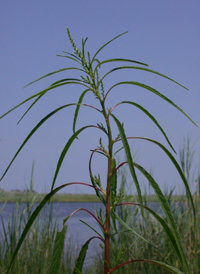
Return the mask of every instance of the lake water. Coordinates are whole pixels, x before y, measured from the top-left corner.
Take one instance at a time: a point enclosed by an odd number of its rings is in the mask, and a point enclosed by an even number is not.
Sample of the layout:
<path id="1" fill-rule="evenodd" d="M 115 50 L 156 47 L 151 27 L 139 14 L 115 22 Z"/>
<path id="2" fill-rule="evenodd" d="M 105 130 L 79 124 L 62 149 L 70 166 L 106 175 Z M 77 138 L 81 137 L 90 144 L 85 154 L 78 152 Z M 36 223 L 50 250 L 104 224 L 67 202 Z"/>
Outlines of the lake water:
<path id="1" fill-rule="evenodd" d="M 102 233 L 97 223 L 93 217 L 88 213 L 84 211 L 79 211 L 70 218 L 67 223 L 66 246 L 69 239 L 73 247 L 79 247 L 87 241 L 90 237 L 95 236 L 95 232 L 94 232 L 87 226 L 79 221 L 82 220 L 90 226 L 91 226 L 100 233 Z M 47 216 L 52 208 L 52 212 L 53 220 L 57 221 L 60 228 L 62 227 L 62 223 L 65 218 L 71 214 L 71 213 L 79 208 L 84 208 L 90 211 L 95 215 L 95 206 L 98 211 L 103 207 L 101 203 L 64 203 L 53 203 L 50 205 L 45 205 L 45 210 L 47 214 L 40 213 L 40 216 Z M 3 220 L 6 228 L 8 223 L 16 209 L 16 203 L 7 203 L 0 214 L 0 215 Z M 101 250 L 99 246 L 100 240 L 96 239 L 90 242 L 89 248 L 87 253 L 86 264 L 88 264 L 91 260 L 94 255 Z M 26 204 L 21 203 L 20 207 L 20 211 L 26 208 Z M 2 231 L 2 224 L 0 221 L 0 231 Z M 4 204 L 0 203 L 0 211 L 3 205 Z M 33 207 L 34 210 L 36 208 L 37 204 L 36 203 Z"/>
<path id="2" fill-rule="evenodd" d="M 90 226 L 96 230 L 102 235 L 101 231 L 97 223 L 93 217 L 88 213 L 84 211 L 79 211 L 72 216 L 67 222 L 66 246 L 70 239 L 71 245 L 74 249 L 80 248 L 91 236 L 96 236 L 94 231 L 90 228 L 81 222 L 79 221 L 82 220 Z M 48 216 L 51 208 L 52 210 L 53 221 L 57 221 L 59 228 L 61 228 L 63 220 L 73 212 L 80 208 L 84 208 L 90 211 L 95 215 L 95 206 L 99 213 L 100 208 L 104 209 L 102 203 L 63 203 L 51 203 L 50 205 L 46 204 L 44 209 L 46 213 L 41 212 L 40 219 L 43 216 Z M 1 209 L 4 205 L 0 202 L 0 216 L 3 220 L 6 228 L 8 223 L 16 209 L 16 203 L 7 203 L 1 212 Z M 94 239 L 90 243 L 85 263 L 89 264 L 94 256 L 101 251 L 99 244 L 102 243 L 99 239 Z M 158 203 L 151 203 L 151 208 L 159 212 L 159 208 Z M 20 210 L 26 209 L 26 204 L 20 204 Z M 2 232 L 2 224 L 0 220 L 0 232 Z M 33 210 L 36 208 L 37 204 L 34 203 Z"/>

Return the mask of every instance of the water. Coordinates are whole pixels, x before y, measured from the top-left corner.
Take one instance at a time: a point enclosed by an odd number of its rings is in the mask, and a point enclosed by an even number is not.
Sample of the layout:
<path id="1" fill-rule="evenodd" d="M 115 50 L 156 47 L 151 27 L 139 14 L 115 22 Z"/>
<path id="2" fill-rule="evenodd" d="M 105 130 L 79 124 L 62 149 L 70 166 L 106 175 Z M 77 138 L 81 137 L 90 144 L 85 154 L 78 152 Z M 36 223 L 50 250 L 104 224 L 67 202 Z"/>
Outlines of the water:
<path id="1" fill-rule="evenodd" d="M 98 225 L 95 219 L 88 213 L 84 211 L 79 211 L 72 216 L 67 222 L 66 247 L 70 239 L 71 246 L 75 247 L 79 249 L 91 236 L 96 236 L 94 231 L 90 228 L 81 222 L 80 220 L 82 220 L 90 226 L 97 230 L 102 236 L 101 230 Z M 52 209 L 52 215 L 53 221 L 57 221 L 59 228 L 61 229 L 63 223 L 63 219 L 64 219 L 77 209 L 82 208 L 86 209 L 90 211 L 95 215 L 95 207 L 98 211 L 103 207 L 101 203 L 70 203 L 64 202 L 66 203 L 53 203 L 50 205 L 47 204 L 43 210 L 47 213 L 46 214 L 40 213 L 40 217 L 45 216 L 47 217 L 50 212 L 50 209 Z M 16 210 L 16 203 L 7 203 L 0 214 L 0 215 L 3 220 L 6 228 L 9 221 Z M 94 238 L 90 243 L 86 259 L 86 264 L 89 264 L 94 256 L 101 251 L 99 246 L 100 240 Z M 21 212 L 26 208 L 26 204 L 22 203 L 20 206 L 19 211 Z M 4 204 L 0 203 L 0 212 L 3 205 Z M 34 203 L 33 210 L 36 208 L 37 204 Z M 0 231 L 2 231 L 2 225 L 0 222 Z"/>

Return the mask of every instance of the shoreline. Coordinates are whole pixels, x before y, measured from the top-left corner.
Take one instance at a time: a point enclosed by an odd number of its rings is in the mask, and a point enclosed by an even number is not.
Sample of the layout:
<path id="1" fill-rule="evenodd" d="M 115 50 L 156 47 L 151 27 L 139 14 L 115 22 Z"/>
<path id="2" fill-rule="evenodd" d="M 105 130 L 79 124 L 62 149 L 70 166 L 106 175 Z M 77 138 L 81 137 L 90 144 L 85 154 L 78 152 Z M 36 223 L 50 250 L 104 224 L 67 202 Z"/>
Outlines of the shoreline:
<path id="1" fill-rule="evenodd" d="M 0 192 L 0 203 L 6 203 L 4 202 L 13 203 L 21 203 L 32 202 L 36 203 L 40 202 L 44 198 L 46 194 L 42 194 L 34 192 L 26 191 L 6 191 L 1 189 Z M 56 194 L 51 198 L 51 202 L 88 202 L 86 203 L 93 202 L 100 202 L 99 198 L 94 194 L 82 194 L 66 193 L 62 193 L 60 194 Z M 185 196 L 183 195 L 173 195 L 170 199 L 174 202 L 180 202 L 185 200 Z M 144 201 L 151 202 L 158 202 L 158 200 L 155 195 L 145 195 L 144 197 Z M 137 195 L 132 195 L 127 197 L 126 201 L 138 202 L 138 200 Z"/>

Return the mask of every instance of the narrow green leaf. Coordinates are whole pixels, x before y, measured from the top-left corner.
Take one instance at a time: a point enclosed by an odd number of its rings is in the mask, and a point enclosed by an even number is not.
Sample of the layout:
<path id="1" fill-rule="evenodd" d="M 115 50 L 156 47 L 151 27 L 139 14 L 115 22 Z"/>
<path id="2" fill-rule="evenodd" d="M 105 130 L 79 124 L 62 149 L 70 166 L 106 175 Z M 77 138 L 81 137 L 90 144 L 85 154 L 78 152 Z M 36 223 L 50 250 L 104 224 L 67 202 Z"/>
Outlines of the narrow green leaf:
<path id="1" fill-rule="evenodd" d="M 75 128 L 78 115 L 80 107 L 80 105 L 82 102 L 85 95 L 89 90 L 90 89 L 86 89 L 81 95 L 79 98 L 78 103 L 76 107 L 73 121 L 73 133 L 75 133 Z"/>
<path id="2" fill-rule="evenodd" d="M 146 206 L 143 206 L 149 213 L 155 217 L 155 218 L 160 224 L 162 226 L 164 231 L 165 231 L 166 235 L 168 238 L 172 246 L 180 260 L 181 262 L 182 260 L 182 258 L 176 243 L 176 241 L 170 228 L 163 218 L 158 215 L 155 211 L 150 208 Z M 140 204 L 134 203 L 125 203 L 127 202 L 118 205 L 136 205 L 140 206 Z"/>
<path id="3" fill-rule="evenodd" d="M 56 109 L 43 118 L 31 131 L 25 139 L 22 144 L 17 151 L 9 164 L 5 171 L 0 179 L 0 181 L 1 181 L 7 172 L 13 162 L 17 156 L 24 146 L 32 136 L 45 121 L 46 121 L 52 116 L 59 111 L 67 107 L 76 105 L 77 104 L 74 103 L 70 104 L 64 105 Z"/>
<path id="4" fill-rule="evenodd" d="M 116 209 L 117 208 L 113 207 L 116 201 L 117 191 L 117 172 L 114 172 L 116 173 L 112 174 L 111 181 L 111 187 L 110 185 L 111 193 L 110 191 L 111 195 L 111 204 L 113 208 L 112 207 L 112 211 L 115 211 Z M 114 216 L 111 212 L 111 216 L 113 224 L 113 225 L 115 232 L 117 232 L 116 221 Z M 112 160 L 112 173 L 113 173 L 115 169 L 116 169 L 116 161 L 114 157 Z"/>
<path id="5" fill-rule="evenodd" d="M 18 121 L 17 123 L 18 125 L 21 121 L 33 106 L 41 99 L 46 92 L 44 92 L 40 94 L 28 108 L 21 117 Z"/>
<path id="6" fill-rule="evenodd" d="M 167 155 L 170 159 L 173 164 L 178 172 L 183 182 L 190 200 L 194 216 L 196 216 L 196 211 L 192 195 L 189 185 L 181 168 L 176 160 L 167 148 L 160 143 L 154 140 L 148 138 L 140 137 L 135 137 L 135 139 L 140 139 L 148 141 L 154 143 L 160 147 Z"/>
<path id="7" fill-rule="evenodd" d="M 130 59 L 120 58 L 111 58 L 113 59 L 108 59 L 98 63 L 98 64 L 95 68 L 95 70 L 98 70 L 96 69 L 102 65 L 102 64 L 114 62 L 127 62 L 134 63 L 144 66 L 148 66 L 148 64 L 142 63 L 142 62 Z M 103 76 L 101 80 L 103 80 L 107 75 L 108 74 L 112 72 L 112 69 L 111 71 L 107 73 Z M 115 69 L 114 67 L 113 72 Z"/>
<path id="8" fill-rule="evenodd" d="M 62 57 L 70 59 L 80 64 L 81 65 L 82 65 L 81 62 L 77 61 L 79 60 L 70 56 L 62 55 L 57 54 L 59 55 L 56 56 L 61 57 Z"/>
<path id="9" fill-rule="evenodd" d="M 64 51 L 62 51 L 62 52 L 71 56 L 75 58 L 79 61 L 81 62 L 81 58 L 77 56 L 74 54 Z"/>
<path id="10" fill-rule="evenodd" d="M 33 212 L 28 221 L 22 233 L 13 254 L 9 265 L 6 274 L 10 273 L 9 272 L 9 271 L 11 268 L 19 250 L 25 238 L 31 227 L 37 216 L 38 216 L 42 209 L 45 205 L 50 199 L 56 193 L 63 188 L 69 185 L 71 185 L 71 183 L 67 183 L 69 184 L 65 184 L 58 187 L 46 195 L 44 198 L 39 204 Z"/>
<path id="11" fill-rule="evenodd" d="M 157 260 L 141 259 L 136 259 L 134 260 L 133 260 L 123 263 L 120 265 L 116 267 L 114 267 L 111 271 L 110 269 L 110 273 L 112 273 L 116 270 L 128 264 L 133 263 L 139 262 L 150 263 L 161 267 L 165 269 L 171 273 L 174 274 L 185 274 L 176 268 L 172 266 L 170 266 L 162 262 L 156 261 Z"/>
<path id="12" fill-rule="evenodd" d="M 81 69 L 76 67 L 71 67 L 67 68 L 63 68 L 49 73 L 31 82 L 24 86 L 24 88 L 40 80 L 50 76 L 58 73 L 61 72 L 69 70 L 76 70 L 84 72 L 85 71 Z"/>
<path id="13" fill-rule="evenodd" d="M 76 261 L 74 269 L 73 274 L 82 274 L 82 270 L 86 255 L 90 241 L 94 238 L 93 237 L 91 238 L 87 241 L 86 242 L 82 247 L 80 251 L 79 255 Z"/>
<path id="14" fill-rule="evenodd" d="M 54 177 L 52 183 L 51 190 L 53 190 L 54 185 L 60 169 L 63 161 L 68 150 L 73 142 L 81 132 L 87 128 L 95 127 L 97 126 L 89 125 L 87 126 L 85 126 L 76 131 L 69 139 L 63 149 L 60 155 L 57 165 L 56 170 L 54 174 Z"/>
<path id="15" fill-rule="evenodd" d="M 120 37 L 121 36 L 127 33 L 127 32 L 128 31 L 124 32 L 114 37 L 114 38 L 110 40 L 97 50 L 97 51 L 94 55 L 91 63 L 93 63 L 98 53 L 105 47 L 113 41 Z"/>
<path id="16" fill-rule="evenodd" d="M 56 274 L 60 273 L 59 270 L 64 248 L 65 236 L 67 230 L 67 226 L 63 226 L 61 231 L 58 231 L 56 235 L 56 238 L 54 243 L 53 256 L 51 260 L 51 265 L 48 273 L 51 274 Z"/>
<path id="17" fill-rule="evenodd" d="M 161 267 L 165 269 L 174 274 L 184 274 L 183 272 L 172 266 L 170 266 L 162 262 L 157 261 L 153 260 L 146 260 L 146 262 L 152 263 Z"/>
<path id="18" fill-rule="evenodd" d="M 146 178 L 147 179 L 154 190 L 160 202 L 162 208 L 169 223 L 178 247 L 182 258 L 182 261 L 186 270 L 187 270 L 187 273 L 191 273 L 187 260 L 185 253 L 183 249 L 182 245 L 177 228 L 176 224 L 169 205 L 159 186 L 150 174 L 141 166 L 134 162 L 133 163 L 133 164 Z"/>
<path id="19" fill-rule="evenodd" d="M 42 93 L 42 91 L 39 92 L 31 96 L 25 100 L 15 106 L 9 110 L 1 116 L 0 115 L 0 119 L 1 119 L 5 116 L 7 115 L 14 110 L 27 102 L 36 97 L 41 95 Z"/>
<path id="20" fill-rule="evenodd" d="M 176 152 L 168 138 L 165 132 L 158 122 L 157 121 L 153 115 L 150 114 L 152 113 L 149 113 L 147 109 L 144 108 L 140 105 L 134 102 L 128 101 L 123 101 L 118 104 L 116 105 L 125 104 L 123 103 L 131 104 L 135 106 L 141 110 L 152 120 L 162 133 L 164 136 L 167 142 L 174 152 L 176 153 Z"/>
<path id="21" fill-rule="evenodd" d="M 87 226 L 92 230 L 101 238 L 102 238 L 102 235 L 100 233 L 87 223 L 82 220 L 78 220 L 81 222 L 85 225 Z M 103 228 L 101 227 L 100 227 L 101 229 Z"/>
<path id="22" fill-rule="evenodd" d="M 178 82 L 171 78 L 165 75 L 153 70 L 147 68 L 134 66 L 119 66 L 121 67 L 116 67 L 108 72 L 103 76 L 101 80 L 103 80 L 106 76 L 115 71 L 123 69 L 132 69 L 141 70 L 155 74 L 167 79 L 182 87 L 187 90 L 190 90 Z M 137 63 L 139 63 L 138 61 Z"/>
<path id="23" fill-rule="evenodd" d="M 154 248 L 159 250 L 159 248 L 158 248 L 143 237 L 134 230 L 126 223 L 113 211 L 113 214 L 118 221 L 120 223 L 129 231 L 137 237 L 141 239 L 145 242 L 154 247 Z"/>
<path id="24" fill-rule="evenodd" d="M 197 126 L 195 122 L 178 106 L 171 100 L 167 97 L 165 96 L 155 89 L 149 86 L 138 82 L 130 81 L 125 81 L 117 83 L 111 87 L 107 93 L 108 94 L 111 90 L 112 89 L 117 86 L 126 84 L 138 86 L 148 90 L 160 97 L 167 102 L 173 106 L 178 110 L 185 116 L 195 125 Z"/>
<path id="25" fill-rule="evenodd" d="M 40 98 L 48 91 L 64 85 L 71 84 L 76 84 L 81 85 L 85 87 L 90 89 L 91 88 L 79 80 L 81 82 L 74 81 L 66 82 L 58 84 L 53 83 L 52 85 L 45 89 L 31 96 L 17 105 L 12 108 L 1 116 L 0 115 L 0 119 L 2 118 L 20 106 L 32 99 L 38 96 L 43 95 Z M 57 82 L 59 82 L 58 80 Z M 36 100 L 37 102 L 37 99 Z"/>
<path id="26" fill-rule="evenodd" d="M 138 181 L 137 176 L 135 172 L 135 169 L 132 163 L 132 158 L 130 149 L 123 127 L 118 119 L 112 114 L 111 114 L 118 128 L 122 141 L 125 152 L 129 167 L 130 171 L 136 187 L 140 204 L 143 205 L 143 200 L 142 198 L 140 186 Z M 141 208 L 142 214 L 143 216 L 143 208 Z"/>

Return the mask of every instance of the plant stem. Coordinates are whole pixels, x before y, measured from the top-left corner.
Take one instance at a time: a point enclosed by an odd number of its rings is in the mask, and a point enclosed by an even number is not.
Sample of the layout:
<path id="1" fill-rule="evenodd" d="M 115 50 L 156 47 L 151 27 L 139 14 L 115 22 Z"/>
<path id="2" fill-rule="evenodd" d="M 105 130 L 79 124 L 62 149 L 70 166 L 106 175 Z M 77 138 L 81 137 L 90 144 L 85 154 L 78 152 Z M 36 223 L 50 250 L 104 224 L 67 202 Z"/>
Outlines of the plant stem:
<path id="1" fill-rule="evenodd" d="M 105 109 L 104 102 L 101 103 L 103 110 L 103 112 L 106 122 L 108 134 L 108 150 L 109 154 L 108 161 L 107 180 L 106 193 L 106 215 L 105 234 L 105 240 L 104 267 L 104 274 L 108 274 L 109 273 L 110 265 L 110 222 L 111 208 L 110 189 L 111 180 L 112 172 L 112 149 L 113 145 L 111 129 L 109 121 L 109 114 L 107 114 Z"/>

